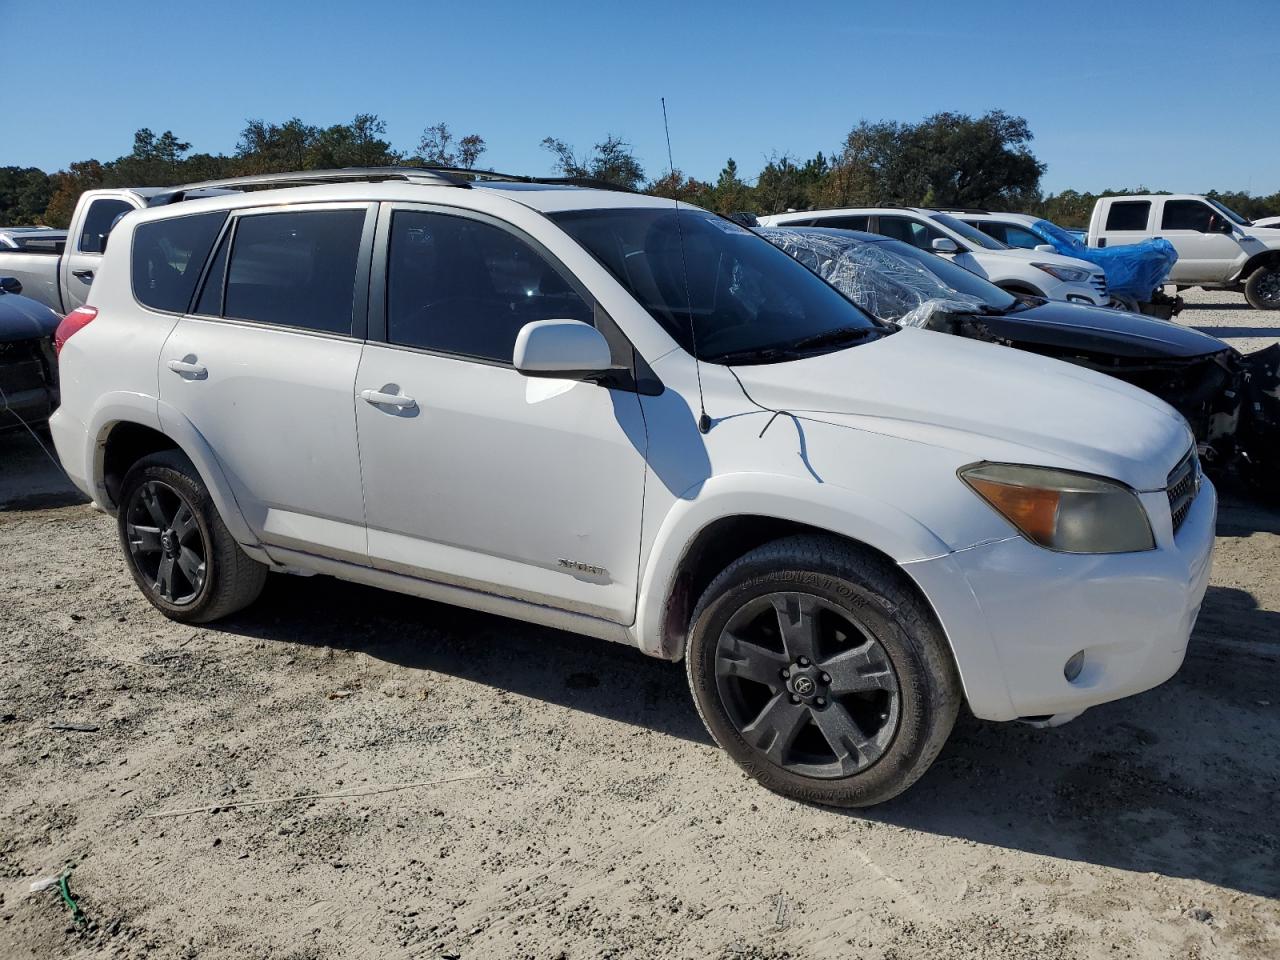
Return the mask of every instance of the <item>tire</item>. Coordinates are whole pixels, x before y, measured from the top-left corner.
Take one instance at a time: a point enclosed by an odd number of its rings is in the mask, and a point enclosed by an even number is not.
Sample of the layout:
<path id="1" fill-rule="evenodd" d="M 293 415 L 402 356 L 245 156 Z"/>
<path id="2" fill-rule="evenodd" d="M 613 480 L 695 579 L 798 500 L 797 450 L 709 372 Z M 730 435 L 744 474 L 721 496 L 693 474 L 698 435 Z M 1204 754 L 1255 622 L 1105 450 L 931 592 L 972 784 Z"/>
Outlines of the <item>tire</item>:
<path id="1" fill-rule="evenodd" d="M 186 623 L 206 623 L 222 618 L 251 604 L 263 590 L 268 568 L 246 555 L 224 525 L 193 463 L 180 451 L 168 450 L 143 457 L 128 470 L 122 483 L 117 514 L 118 533 L 127 564 L 140 590 L 167 618 Z"/>
<path id="2" fill-rule="evenodd" d="M 835 538 L 801 535 L 764 545 L 734 562 L 709 586 L 695 608 L 686 653 L 686 667 L 695 704 L 711 736 L 748 773 L 767 788 L 795 800 L 841 807 L 862 807 L 884 802 L 906 790 L 929 768 L 951 732 L 962 698 L 960 681 L 945 638 L 932 613 L 892 564 L 861 554 Z"/>
<path id="3" fill-rule="evenodd" d="M 1258 310 L 1273 310 L 1280 309 L 1280 264 L 1261 265 L 1249 276 L 1244 285 L 1244 294 L 1251 307 Z"/>

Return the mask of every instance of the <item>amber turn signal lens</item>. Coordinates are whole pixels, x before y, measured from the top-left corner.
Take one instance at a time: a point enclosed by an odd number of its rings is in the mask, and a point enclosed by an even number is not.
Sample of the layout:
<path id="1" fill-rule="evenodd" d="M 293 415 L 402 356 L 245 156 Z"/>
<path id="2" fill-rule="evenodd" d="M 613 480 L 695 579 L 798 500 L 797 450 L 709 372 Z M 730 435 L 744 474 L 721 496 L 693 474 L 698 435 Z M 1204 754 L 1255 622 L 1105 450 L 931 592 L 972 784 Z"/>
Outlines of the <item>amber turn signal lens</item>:
<path id="1" fill-rule="evenodd" d="M 1031 539 L 1043 545 L 1053 544 L 1057 525 L 1058 510 L 1062 494 L 1056 490 L 1005 484 L 978 477 L 970 477 L 969 484 L 1000 513 Z"/>

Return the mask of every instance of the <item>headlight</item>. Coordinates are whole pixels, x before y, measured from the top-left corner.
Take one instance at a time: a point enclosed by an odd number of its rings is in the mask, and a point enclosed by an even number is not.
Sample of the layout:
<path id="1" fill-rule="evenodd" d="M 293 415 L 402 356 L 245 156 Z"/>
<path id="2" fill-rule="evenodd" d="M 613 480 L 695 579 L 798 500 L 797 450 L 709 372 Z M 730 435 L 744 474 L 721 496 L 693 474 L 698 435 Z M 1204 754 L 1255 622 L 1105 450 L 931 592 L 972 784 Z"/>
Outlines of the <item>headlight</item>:
<path id="1" fill-rule="evenodd" d="M 1029 540 L 1051 550 L 1072 553 L 1116 553 L 1152 550 L 1155 545 L 1147 514 L 1135 493 L 1120 483 L 1093 476 L 1048 468 L 1007 464 L 981 463 L 960 469 L 959 477 L 976 493 Z"/>
<path id="2" fill-rule="evenodd" d="M 1092 276 L 1088 270 L 1077 269 L 1036 262 L 1033 266 L 1065 282 L 1085 282 Z"/>

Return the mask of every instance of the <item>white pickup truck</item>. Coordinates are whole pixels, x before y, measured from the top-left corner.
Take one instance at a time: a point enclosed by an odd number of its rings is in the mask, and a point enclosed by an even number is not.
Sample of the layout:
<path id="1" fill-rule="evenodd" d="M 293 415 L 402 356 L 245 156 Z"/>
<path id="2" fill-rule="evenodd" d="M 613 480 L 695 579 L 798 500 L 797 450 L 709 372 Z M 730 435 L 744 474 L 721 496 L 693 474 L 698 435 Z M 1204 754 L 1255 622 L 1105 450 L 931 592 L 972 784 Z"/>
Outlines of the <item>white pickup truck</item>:
<path id="1" fill-rule="evenodd" d="M 45 304 L 60 314 L 66 314 L 85 303 L 95 273 L 104 251 L 111 228 L 121 214 L 146 207 L 148 198 L 162 192 L 161 188 L 116 188 L 85 191 L 77 203 L 62 253 L 44 244 L 23 245 L 11 250 L 7 245 L 0 247 L 0 276 L 16 278 L 22 294 Z"/>
<path id="2" fill-rule="evenodd" d="M 1099 198 L 1094 208 L 1089 228 L 1088 245 L 1099 247 L 1136 243 L 1156 236 L 1170 241 L 1179 255 L 1170 273 L 1169 280 L 1180 288 L 1193 286 L 1242 292 L 1254 309 L 1280 309 L 1280 228 L 1256 225 L 1215 200 L 1198 195 L 1170 194 L 1166 195 L 1129 195 Z"/>

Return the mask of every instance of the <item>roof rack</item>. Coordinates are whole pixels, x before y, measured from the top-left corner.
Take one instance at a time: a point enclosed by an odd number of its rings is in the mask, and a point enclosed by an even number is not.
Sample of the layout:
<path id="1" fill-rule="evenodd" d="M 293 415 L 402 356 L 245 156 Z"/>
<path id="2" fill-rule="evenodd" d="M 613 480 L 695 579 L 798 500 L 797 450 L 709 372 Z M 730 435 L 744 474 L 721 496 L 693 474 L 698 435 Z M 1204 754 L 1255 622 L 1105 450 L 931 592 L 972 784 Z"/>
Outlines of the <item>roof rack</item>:
<path id="1" fill-rule="evenodd" d="M 987 215 L 991 212 L 981 208 L 972 208 L 948 206 L 931 208 L 936 212 Z"/>
<path id="2" fill-rule="evenodd" d="M 187 199 L 191 194 L 211 191 L 298 186 L 345 182 L 374 182 L 395 180 L 461 187 L 470 187 L 470 182 L 447 171 L 421 167 L 388 167 L 361 167 L 262 174 L 211 180 L 182 185 L 149 198 L 147 206 L 162 206 Z"/>
<path id="3" fill-rule="evenodd" d="M 155 195 L 148 199 L 148 206 L 161 206 L 182 201 L 197 194 L 206 195 L 213 191 L 240 190 L 326 184 L 330 183 L 399 181 L 466 188 L 478 181 L 509 182 L 580 187 L 634 193 L 630 188 L 599 179 L 587 177 L 536 177 L 454 167 L 361 167 L 261 174 L 205 181 L 182 185 Z"/>

